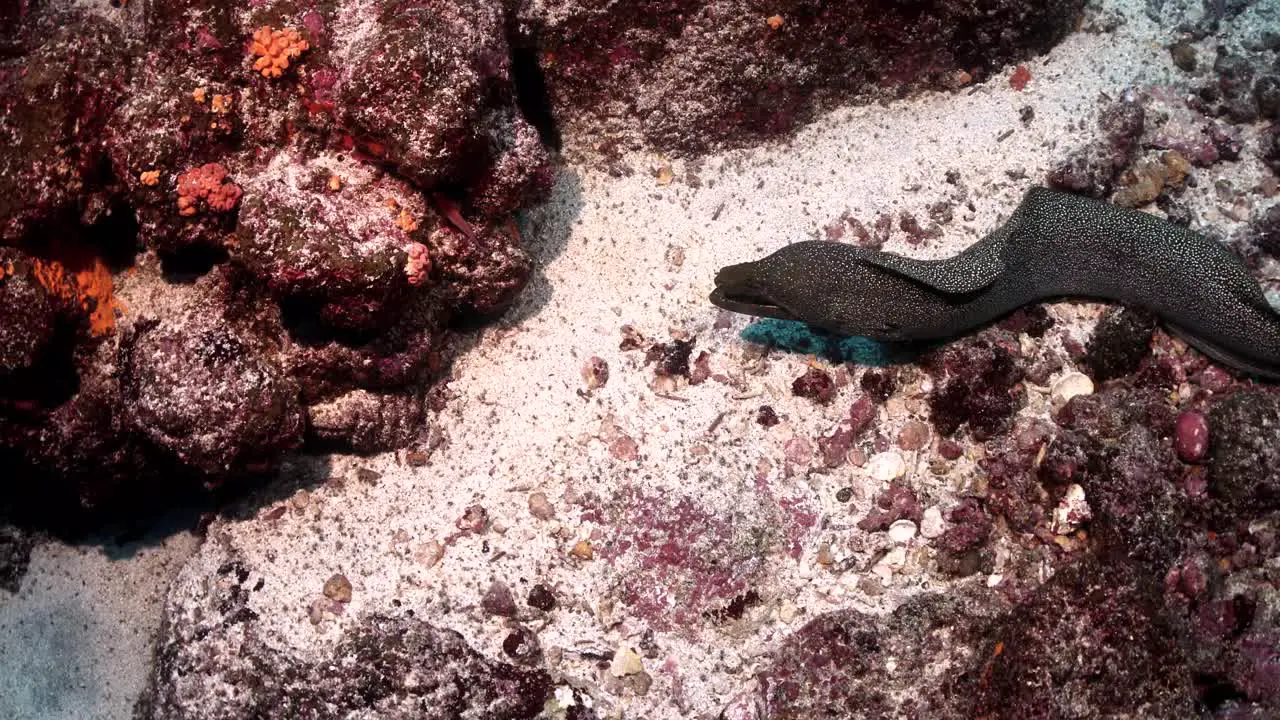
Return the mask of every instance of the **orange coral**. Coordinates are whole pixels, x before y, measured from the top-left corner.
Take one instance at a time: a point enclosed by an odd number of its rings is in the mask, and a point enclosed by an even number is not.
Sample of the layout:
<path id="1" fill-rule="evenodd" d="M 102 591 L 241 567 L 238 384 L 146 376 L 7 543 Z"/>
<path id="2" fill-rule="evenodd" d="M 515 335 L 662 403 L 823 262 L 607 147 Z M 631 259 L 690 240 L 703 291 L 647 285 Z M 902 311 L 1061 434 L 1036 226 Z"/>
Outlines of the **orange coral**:
<path id="1" fill-rule="evenodd" d="M 90 264 L 82 270 L 69 271 L 65 265 L 57 260 L 37 259 L 33 265 L 33 274 L 39 283 L 55 296 L 68 303 L 73 303 L 89 313 L 89 330 L 95 336 L 105 335 L 114 330 L 116 311 L 124 312 L 123 304 L 113 295 L 114 287 L 112 274 L 99 258 L 94 258 Z"/>
<path id="2" fill-rule="evenodd" d="M 242 193 L 241 188 L 230 181 L 224 182 L 229 172 L 219 163 L 209 163 L 179 175 L 177 185 L 179 213 L 184 216 L 193 216 L 199 212 L 199 204 L 202 200 L 204 204 L 211 212 L 226 212 L 232 210 L 238 203 Z"/>
<path id="3" fill-rule="evenodd" d="M 278 78 L 289 65 L 289 61 L 296 58 L 310 46 L 297 30 L 289 28 L 275 30 L 267 25 L 254 32 L 251 53 L 258 58 L 252 66 L 265 77 Z"/>
<path id="4" fill-rule="evenodd" d="M 418 223 L 407 209 L 401 211 L 397 217 L 396 224 L 400 229 L 407 233 L 415 231 L 418 227 Z"/>

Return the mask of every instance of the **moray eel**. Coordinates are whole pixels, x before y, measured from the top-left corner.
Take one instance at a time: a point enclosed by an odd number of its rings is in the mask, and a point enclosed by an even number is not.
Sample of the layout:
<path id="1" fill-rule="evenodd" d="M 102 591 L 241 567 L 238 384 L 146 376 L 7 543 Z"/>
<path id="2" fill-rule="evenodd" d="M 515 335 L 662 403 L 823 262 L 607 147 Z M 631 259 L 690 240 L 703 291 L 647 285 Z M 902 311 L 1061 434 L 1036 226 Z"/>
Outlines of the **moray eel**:
<path id="1" fill-rule="evenodd" d="M 1064 298 L 1103 300 L 1154 313 L 1170 331 L 1216 361 L 1252 375 L 1280 380 L 1280 314 L 1269 304 L 1260 285 L 1240 261 L 1216 241 L 1153 216 L 1076 195 L 1035 187 L 1028 192 L 1008 222 L 959 254 L 943 260 L 921 260 L 836 242 L 806 241 L 790 245 L 760 260 L 725 267 L 718 272 L 710 301 L 723 309 L 751 315 L 799 321 L 839 334 L 897 343 L 944 340 L 976 330 L 1029 303 Z"/>

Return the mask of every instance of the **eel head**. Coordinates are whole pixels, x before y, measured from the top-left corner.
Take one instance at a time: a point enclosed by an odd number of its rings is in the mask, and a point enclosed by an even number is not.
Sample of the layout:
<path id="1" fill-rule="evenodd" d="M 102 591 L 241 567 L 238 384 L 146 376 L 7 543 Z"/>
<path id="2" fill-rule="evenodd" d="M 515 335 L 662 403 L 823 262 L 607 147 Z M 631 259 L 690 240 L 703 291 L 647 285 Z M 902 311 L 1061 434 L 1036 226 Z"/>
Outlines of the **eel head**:
<path id="1" fill-rule="evenodd" d="M 924 280 L 931 280 L 932 265 L 836 242 L 806 241 L 789 245 L 760 260 L 727 266 L 718 272 L 709 302 L 725 310 L 756 316 L 798 321 L 839 334 L 893 341 L 920 339 L 939 336 L 938 326 L 949 332 L 948 318 L 953 317 L 953 306 L 969 298 L 946 293 Z"/>
<path id="2" fill-rule="evenodd" d="M 716 274 L 715 287 L 710 296 L 711 303 L 726 310 L 749 315 L 787 320 L 812 321 L 819 310 L 813 290 L 815 268 L 809 254 L 803 251 L 805 243 L 795 243 L 759 260 L 726 266 Z"/>

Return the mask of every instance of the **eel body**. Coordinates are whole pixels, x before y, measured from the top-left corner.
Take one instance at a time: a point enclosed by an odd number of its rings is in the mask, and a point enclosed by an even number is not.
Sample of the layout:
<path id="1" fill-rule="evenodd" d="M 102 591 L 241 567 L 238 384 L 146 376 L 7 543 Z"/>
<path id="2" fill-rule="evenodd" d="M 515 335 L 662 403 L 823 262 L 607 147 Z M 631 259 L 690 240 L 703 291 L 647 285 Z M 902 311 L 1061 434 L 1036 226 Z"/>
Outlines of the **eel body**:
<path id="1" fill-rule="evenodd" d="M 836 333 L 891 342 L 939 340 L 969 333 L 1031 302 L 1068 298 L 1103 300 L 1145 310 L 1157 316 L 1168 329 L 1215 360 L 1249 374 L 1280 380 L 1280 314 L 1270 306 L 1260 285 L 1241 262 L 1217 241 L 1142 212 L 1037 186 L 1031 189 L 1006 223 L 958 255 L 943 260 L 920 260 L 836 242 L 808 241 L 792 244 L 760 260 L 728 266 L 718 273 L 711 303 L 733 312 L 799 321 Z"/>

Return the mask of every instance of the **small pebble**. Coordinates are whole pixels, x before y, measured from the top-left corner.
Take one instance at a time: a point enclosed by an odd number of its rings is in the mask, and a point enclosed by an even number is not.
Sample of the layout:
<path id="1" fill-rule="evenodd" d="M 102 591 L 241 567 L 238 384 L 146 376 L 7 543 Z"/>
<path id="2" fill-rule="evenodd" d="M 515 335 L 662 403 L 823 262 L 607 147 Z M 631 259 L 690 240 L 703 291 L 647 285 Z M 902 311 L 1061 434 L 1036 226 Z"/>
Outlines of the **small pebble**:
<path id="1" fill-rule="evenodd" d="M 523 663 L 533 663 L 537 661 L 541 654 L 537 636 L 530 630 L 526 628 L 517 628 L 504 639 L 503 649 L 506 654 Z"/>
<path id="2" fill-rule="evenodd" d="M 510 590 L 506 584 L 499 581 L 493 581 L 481 599 L 481 608 L 489 615 L 505 617 L 514 617 L 517 613 L 517 606 Z"/>
<path id="3" fill-rule="evenodd" d="M 886 482 L 903 476 L 906 471 L 906 462 L 898 452 L 883 452 L 872 456 L 868 462 L 868 468 L 873 478 Z"/>
<path id="4" fill-rule="evenodd" d="M 924 510 L 920 526 L 921 535 L 926 538 L 931 539 L 941 536 L 946 531 L 946 525 L 943 519 L 941 511 L 937 506 L 932 506 Z"/>
<path id="5" fill-rule="evenodd" d="M 539 583 L 532 587 L 527 597 L 527 601 L 528 605 L 542 611 L 547 612 L 555 608 L 556 602 L 555 595 L 547 585 Z"/>
<path id="6" fill-rule="evenodd" d="M 615 677 L 623 677 L 640 673 L 644 671 L 642 657 L 634 650 L 624 645 L 617 648 L 609 667 L 610 674 Z"/>
<path id="7" fill-rule="evenodd" d="M 772 407 L 768 405 L 761 405 L 757 412 L 756 422 L 762 426 L 767 428 L 775 426 L 779 424 L 780 420 Z"/>
<path id="8" fill-rule="evenodd" d="M 444 547 L 438 540 L 430 540 L 422 545 L 415 554 L 416 560 L 426 568 L 430 568 L 439 563 L 443 556 L 444 552 Z"/>
<path id="9" fill-rule="evenodd" d="M 836 496 L 835 495 L 837 501 L 842 503 L 847 502 L 853 497 L 853 491 L 851 487 L 844 487 L 837 491 Z"/>
<path id="10" fill-rule="evenodd" d="M 1081 395 L 1088 395 L 1094 393 L 1094 383 L 1087 375 L 1077 372 L 1068 372 L 1052 384 L 1050 391 L 1052 402 L 1057 407 L 1064 405 L 1072 398 Z"/>
<path id="11" fill-rule="evenodd" d="M 574 545 L 570 552 L 573 557 L 584 561 L 593 559 L 594 555 L 593 549 L 591 543 L 585 540 L 579 540 Z"/>
<path id="12" fill-rule="evenodd" d="M 1178 416 L 1175 427 L 1175 449 L 1180 459 L 1188 463 L 1197 463 L 1202 461 L 1208 453 L 1209 445 L 1209 425 L 1204 415 L 1196 411 L 1184 411 Z"/>
<path id="13" fill-rule="evenodd" d="M 956 460 L 963 456 L 963 447 L 958 443 L 952 440 L 944 440 L 938 444 L 938 452 L 945 460 Z"/>
<path id="14" fill-rule="evenodd" d="M 911 541 L 915 536 L 917 532 L 917 525 L 913 521 L 904 519 L 893 522 L 890 526 L 888 531 L 888 535 L 891 541 L 897 544 L 905 544 Z"/>
<path id="15" fill-rule="evenodd" d="M 555 509 L 548 500 L 545 494 L 541 492 L 533 492 L 528 499 L 528 507 L 531 514 L 537 519 L 546 521 L 555 518 Z"/>
<path id="16" fill-rule="evenodd" d="M 323 584 L 323 594 L 331 600 L 344 603 L 349 602 L 352 598 L 352 586 L 349 580 L 341 573 L 335 573 Z"/>
<path id="17" fill-rule="evenodd" d="M 587 389 L 592 390 L 598 389 L 604 386 L 607 382 L 609 378 L 609 368 L 607 362 L 601 358 L 593 356 L 584 364 L 581 370 L 581 374 Z"/>
<path id="18" fill-rule="evenodd" d="M 482 506 L 477 504 L 468 507 L 455 523 L 456 528 L 465 532 L 480 532 L 486 529 L 489 524 L 489 516 L 487 510 Z"/>
<path id="19" fill-rule="evenodd" d="M 819 404 L 825 405 L 830 403 L 834 397 L 836 392 L 835 384 L 829 373 L 819 368 L 811 367 L 801 376 L 792 383 L 792 393 L 797 396 L 807 398 Z"/>
<path id="20" fill-rule="evenodd" d="M 323 597 L 317 597 L 312 600 L 308 607 L 308 618 L 312 625 L 320 625 L 325 618 L 326 614 L 334 611 L 335 602 Z"/>
<path id="21" fill-rule="evenodd" d="M 1224 370 L 1215 366 L 1209 366 L 1202 371 L 1199 376 L 1199 383 L 1202 388 L 1211 392 L 1218 393 L 1222 392 L 1230 388 L 1233 383 L 1233 378 Z"/>
<path id="22" fill-rule="evenodd" d="M 1172 60 L 1176 67 L 1185 72 L 1192 72 L 1196 69 L 1197 61 L 1197 55 L 1195 47 L 1191 43 L 1183 41 L 1175 44 L 1170 47 L 1170 52 Z"/>
<path id="23" fill-rule="evenodd" d="M 917 451 L 923 448 L 928 443 L 930 434 L 929 427 L 926 423 L 916 420 L 912 420 L 905 424 L 898 436 L 898 446 L 902 449 L 908 451 Z"/>
<path id="24" fill-rule="evenodd" d="M 834 563 L 834 557 L 829 543 L 822 543 L 819 547 L 816 558 L 816 562 L 820 565 L 824 566 L 828 566 Z"/>
<path id="25" fill-rule="evenodd" d="M 1091 511 L 1087 501 L 1084 489 L 1079 484 L 1073 484 L 1068 487 L 1062 500 L 1054 511 L 1050 529 L 1056 534 L 1063 535 L 1071 533 L 1082 523 L 1090 519 Z"/>

